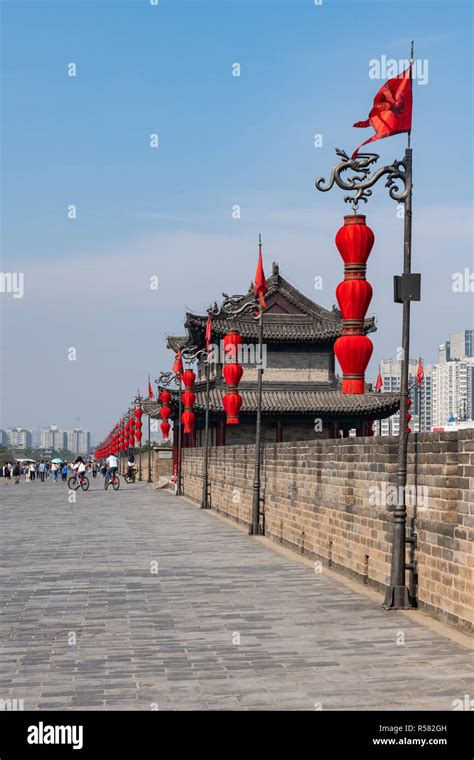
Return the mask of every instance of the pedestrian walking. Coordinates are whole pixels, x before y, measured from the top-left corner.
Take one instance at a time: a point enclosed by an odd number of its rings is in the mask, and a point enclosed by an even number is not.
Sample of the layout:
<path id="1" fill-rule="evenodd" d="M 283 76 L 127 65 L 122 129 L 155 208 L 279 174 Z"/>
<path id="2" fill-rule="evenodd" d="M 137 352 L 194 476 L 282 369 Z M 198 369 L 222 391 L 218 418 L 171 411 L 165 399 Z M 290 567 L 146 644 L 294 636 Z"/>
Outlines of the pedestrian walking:
<path id="1" fill-rule="evenodd" d="M 34 481 L 36 477 L 36 469 L 34 464 L 32 463 L 29 468 L 29 473 L 30 481 Z"/>
<path id="2" fill-rule="evenodd" d="M 42 459 L 39 465 L 39 469 L 40 481 L 43 482 L 45 481 L 46 466 Z"/>
<path id="3" fill-rule="evenodd" d="M 56 483 L 58 480 L 59 471 L 59 467 L 57 463 L 55 462 L 51 464 L 51 471 L 53 475 L 54 482 Z"/>
<path id="4" fill-rule="evenodd" d="M 67 471 L 68 473 L 67 464 L 65 463 L 63 463 L 61 473 L 61 477 L 64 482 L 67 480 Z"/>
<path id="5" fill-rule="evenodd" d="M 97 477 L 98 467 L 97 462 L 94 461 L 92 465 L 92 472 L 93 478 L 95 478 Z"/>
<path id="6" fill-rule="evenodd" d="M 15 484 L 19 484 L 20 482 L 21 475 L 22 469 L 20 463 L 16 462 L 14 467 L 13 470 L 13 475 L 15 480 Z"/>
<path id="7" fill-rule="evenodd" d="M 5 485 L 8 485 L 8 483 L 11 478 L 11 470 L 10 463 L 6 462 L 8 463 L 5 463 L 2 469 L 2 475 L 4 479 Z"/>

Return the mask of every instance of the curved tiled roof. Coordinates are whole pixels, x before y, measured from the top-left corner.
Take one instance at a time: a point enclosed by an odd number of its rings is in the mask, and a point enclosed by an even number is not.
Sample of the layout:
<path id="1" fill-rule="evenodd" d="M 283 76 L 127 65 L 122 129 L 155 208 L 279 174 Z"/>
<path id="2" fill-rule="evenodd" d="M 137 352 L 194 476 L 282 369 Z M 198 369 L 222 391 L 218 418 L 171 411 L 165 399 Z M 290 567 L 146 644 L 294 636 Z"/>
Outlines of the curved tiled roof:
<path id="1" fill-rule="evenodd" d="M 396 412 L 399 406 L 399 396 L 394 394 L 372 392 L 361 395 L 344 394 L 339 390 L 275 390 L 266 388 L 262 393 L 262 414 L 284 413 L 288 414 L 313 413 L 323 416 L 336 414 L 352 416 L 361 414 L 365 417 L 373 415 L 373 419 L 384 418 Z M 240 389 L 243 400 L 240 414 L 256 413 L 257 397 L 257 391 L 253 389 Z M 210 389 L 210 412 L 223 412 L 222 398 L 225 392 L 225 386 Z M 144 411 L 152 417 L 159 417 L 160 402 L 152 401 L 144 401 Z M 205 411 L 205 390 L 196 388 L 196 401 L 194 407 L 194 411 Z M 173 401 L 177 401 L 175 392 Z"/>
<path id="2" fill-rule="evenodd" d="M 296 311 L 292 313 L 265 311 L 263 321 L 264 341 L 273 342 L 322 342 L 336 339 L 341 335 L 342 321 L 340 313 L 337 309 L 329 310 L 320 306 L 299 291 L 279 274 L 278 266 L 274 264 L 274 272 L 267 282 L 267 301 L 274 294 L 280 294 L 284 299 L 295 307 Z M 219 339 L 225 335 L 232 326 L 236 327 L 244 339 L 258 340 L 258 321 L 254 319 L 250 312 L 230 318 L 224 315 L 218 315 L 212 319 L 212 336 Z M 203 344 L 207 316 L 186 312 L 185 325 L 189 334 L 188 342 Z M 168 345 L 176 351 L 181 347 L 180 342 L 187 339 L 171 335 L 168 339 Z M 254 301 L 253 292 L 249 291 L 246 295 L 240 295 L 239 308 Z M 376 330 L 374 317 L 365 320 L 365 332 L 371 332 Z"/>

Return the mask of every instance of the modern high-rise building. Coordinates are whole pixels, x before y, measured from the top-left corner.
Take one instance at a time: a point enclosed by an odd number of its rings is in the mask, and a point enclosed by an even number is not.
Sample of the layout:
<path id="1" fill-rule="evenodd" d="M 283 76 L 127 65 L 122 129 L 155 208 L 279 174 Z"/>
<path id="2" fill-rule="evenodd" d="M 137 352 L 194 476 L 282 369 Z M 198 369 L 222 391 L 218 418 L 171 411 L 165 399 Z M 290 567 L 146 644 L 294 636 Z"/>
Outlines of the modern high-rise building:
<path id="1" fill-rule="evenodd" d="M 8 433 L 5 431 L 7 430 L 0 430 L 0 444 L 4 446 L 8 446 L 9 441 L 8 438 Z"/>
<path id="2" fill-rule="evenodd" d="M 411 359 L 409 363 L 409 376 L 410 398 L 412 402 L 410 410 L 412 416 L 410 427 L 413 432 L 422 432 L 431 430 L 431 366 L 424 367 L 424 380 L 421 387 L 421 404 L 419 398 L 416 381 L 418 361 Z M 380 371 L 383 384 L 380 392 L 389 392 L 396 393 L 400 391 L 401 369 L 401 361 L 393 359 L 383 359 L 380 364 Z M 399 413 L 381 421 L 381 435 L 398 435 L 399 429 Z M 378 426 L 374 429 L 378 432 Z"/>
<path id="3" fill-rule="evenodd" d="M 79 428 L 76 428 L 71 431 L 67 431 L 67 449 L 75 454 L 88 454 L 90 450 L 90 431 L 85 431 Z"/>
<path id="4" fill-rule="evenodd" d="M 446 341 L 439 344 L 438 347 L 438 361 L 440 364 L 446 362 L 450 360 L 450 341 Z"/>
<path id="5" fill-rule="evenodd" d="M 32 435 L 30 430 L 23 428 L 18 427 L 18 428 L 7 429 L 6 432 L 8 439 L 8 444 L 11 448 L 22 449 L 31 448 L 32 444 Z"/>
<path id="6" fill-rule="evenodd" d="M 450 345 L 450 360 L 461 360 L 465 358 L 470 358 L 474 357 L 474 353 L 473 349 L 474 345 L 474 330 L 464 330 L 451 335 L 449 343 Z"/>
<path id="7" fill-rule="evenodd" d="M 457 359 L 435 365 L 432 371 L 432 427 L 442 427 L 451 422 L 472 420 L 474 415 L 474 358 L 467 357 L 463 359 Z"/>
<path id="8" fill-rule="evenodd" d="M 65 431 L 59 430 L 57 425 L 52 425 L 47 429 L 41 430 L 39 448 L 50 449 L 56 451 L 60 451 L 66 449 L 67 440 Z"/>
<path id="9" fill-rule="evenodd" d="M 439 344 L 439 363 L 433 367 L 432 376 L 432 427 L 442 427 L 454 423 L 467 423 L 474 418 L 474 329 L 460 331 L 450 336 L 449 340 Z"/>
<path id="10" fill-rule="evenodd" d="M 35 449 L 40 448 L 41 444 L 41 435 L 44 429 L 40 428 L 33 428 L 31 432 L 32 432 L 32 447 Z"/>

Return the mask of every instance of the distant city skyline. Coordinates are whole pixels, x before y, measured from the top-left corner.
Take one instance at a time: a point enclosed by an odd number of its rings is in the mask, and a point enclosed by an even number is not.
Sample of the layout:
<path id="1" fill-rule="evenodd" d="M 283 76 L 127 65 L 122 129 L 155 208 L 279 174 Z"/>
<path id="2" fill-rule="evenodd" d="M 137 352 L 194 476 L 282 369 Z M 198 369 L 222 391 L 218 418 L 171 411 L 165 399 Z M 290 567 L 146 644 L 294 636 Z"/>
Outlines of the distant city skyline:
<path id="1" fill-rule="evenodd" d="M 79 427 L 64 430 L 54 423 L 47 427 L 34 427 L 18 426 L 4 427 L 0 429 L 1 443 L 12 448 L 26 448 L 61 451 L 66 450 L 76 453 L 88 453 L 92 446 L 90 431 Z"/>

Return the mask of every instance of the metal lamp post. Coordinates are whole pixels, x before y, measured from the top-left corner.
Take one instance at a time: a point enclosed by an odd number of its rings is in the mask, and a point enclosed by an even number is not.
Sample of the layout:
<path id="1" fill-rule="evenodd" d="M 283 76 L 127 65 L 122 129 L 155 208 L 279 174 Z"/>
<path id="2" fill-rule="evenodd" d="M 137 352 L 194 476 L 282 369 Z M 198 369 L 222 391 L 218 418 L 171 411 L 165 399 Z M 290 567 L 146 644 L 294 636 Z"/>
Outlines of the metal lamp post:
<path id="1" fill-rule="evenodd" d="M 232 318 L 251 311 L 259 326 L 258 333 L 257 381 L 257 398 L 255 448 L 254 473 L 252 492 L 252 504 L 251 521 L 249 525 L 249 535 L 261 535 L 263 531 L 260 521 L 261 487 L 261 419 L 263 376 L 263 309 L 260 301 L 256 298 L 240 306 L 243 296 L 239 295 L 230 297 L 224 294 L 224 300 L 220 306 L 214 305 L 211 315 L 216 316 L 223 314 Z"/>
<path id="2" fill-rule="evenodd" d="M 210 508 L 209 503 L 208 455 L 209 449 L 209 414 L 210 392 L 210 362 L 211 352 L 206 348 L 196 350 L 190 349 L 184 349 L 181 353 L 183 359 L 189 364 L 195 361 L 201 361 L 205 363 L 206 371 L 205 413 L 204 459 L 203 462 L 203 480 L 201 502 L 201 508 L 206 509 Z M 212 306 L 208 312 L 211 312 Z"/>
<path id="3" fill-rule="evenodd" d="M 204 457 L 203 464 L 203 478 L 201 504 L 201 509 L 206 509 L 210 508 L 209 499 L 209 484 L 208 471 L 209 449 L 209 412 L 210 390 L 210 370 L 209 353 L 206 352 L 207 357 L 205 362 L 206 374 L 205 415 Z"/>
<path id="4" fill-rule="evenodd" d="M 411 273 L 412 201 L 412 150 L 408 142 L 403 160 L 394 162 L 378 169 L 371 175 L 373 165 L 379 158 L 378 154 L 366 153 L 359 153 L 356 158 L 350 158 L 345 151 L 336 148 L 336 153 L 342 160 L 334 166 L 328 183 L 321 177 L 316 180 L 316 188 L 324 192 L 328 191 L 335 185 L 354 194 L 345 196 L 343 200 L 352 204 L 356 213 L 359 201 L 367 202 L 372 193 L 372 188 L 382 177 L 386 177 L 385 187 L 389 188 L 389 196 L 398 203 L 404 203 L 404 229 L 403 274 L 394 278 L 394 301 L 403 305 L 402 320 L 402 354 L 400 396 L 400 424 L 398 444 L 397 491 L 399 495 L 394 513 L 390 585 L 387 590 L 383 607 L 390 609 L 407 609 L 413 606 L 405 580 L 406 568 L 406 544 L 413 544 L 415 540 L 414 536 L 406 537 L 406 521 L 407 517 L 406 500 L 408 430 L 406 421 L 408 408 L 409 377 L 410 323 L 410 310 L 411 302 L 420 300 L 420 275 Z"/>
<path id="5" fill-rule="evenodd" d="M 177 454 L 177 462 L 178 466 L 176 486 L 175 495 L 179 496 L 182 495 L 182 489 L 181 485 L 182 475 L 182 454 L 181 450 L 182 430 L 181 416 L 182 410 L 182 389 L 181 374 L 169 371 L 160 373 L 159 377 L 155 381 L 158 387 L 158 393 L 160 387 L 169 388 L 173 383 L 177 385 L 179 393 L 178 402 L 178 431 Z"/>
<path id="6" fill-rule="evenodd" d="M 142 443 L 140 438 L 139 443 L 139 476 L 138 480 L 141 481 L 143 480 L 142 475 Z M 143 403 L 144 399 L 138 390 L 136 397 L 135 395 L 134 404 L 137 405 L 143 411 Z M 150 439 L 148 442 L 150 446 Z M 148 482 L 152 482 L 149 479 Z M 134 414 L 134 410 L 132 413 Z M 150 467 L 150 460 L 149 465 Z"/>

